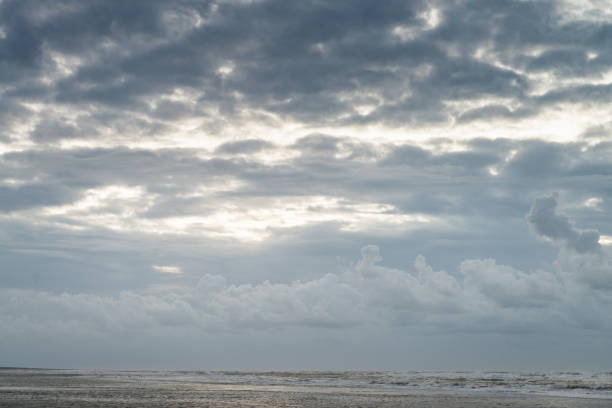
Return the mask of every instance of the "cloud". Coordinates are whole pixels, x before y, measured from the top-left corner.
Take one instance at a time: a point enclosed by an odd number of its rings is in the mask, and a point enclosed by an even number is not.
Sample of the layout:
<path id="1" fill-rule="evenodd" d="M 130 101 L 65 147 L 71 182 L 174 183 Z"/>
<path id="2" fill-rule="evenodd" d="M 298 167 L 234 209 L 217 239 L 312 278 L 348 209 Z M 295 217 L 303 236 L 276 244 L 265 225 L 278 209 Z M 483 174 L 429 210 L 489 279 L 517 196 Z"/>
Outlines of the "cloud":
<path id="1" fill-rule="evenodd" d="M 181 268 L 177 266 L 165 265 L 152 265 L 152 268 L 157 271 L 170 274 L 182 274 L 182 272 Z"/>
<path id="2" fill-rule="evenodd" d="M 275 146 L 271 143 L 263 140 L 255 139 L 247 139 L 234 142 L 228 142 L 221 145 L 215 150 L 218 152 L 224 154 L 249 154 L 258 152 L 264 150 L 273 148 Z"/>
<path id="3" fill-rule="evenodd" d="M 51 142 L 52 143 L 62 139 L 68 139 L 78 137 L 78 129 L 74 126 L 58 120 L 48 120 L 43 120 L 37 124 L 36 128 L 30 134 L 31 138 L 38 142 L 47 143 Z"/>
<path id="4" fill-rule="evenodd" d="M 77 198 L 77 194 L 68 187 L 61 185 L 35 183 L 35 184 L 12 186 L 0 186 L 0 211 L 12 211 L 41 206 L 42 205 L 59 205 L 70 202 Z"/>
<path id="5" fill-rule="evenodd" d="M 76 364 L 83 358 L 94 364 L 108 364 L 106 353 L 110 344 L 122 353 L 126 352 L 150 362 L 153 349 L 175 362 L 183 356 L 171 351 L 178 344 L 190 351 L 186 363 L 193 362 L 198 350 L 217 347 L 223 358 L 216 364 L 227 364 L 226 350 L 242 350 L 259 343 L 257 357 L 278 358 L 278 348 L 290 347 L 292 353 L 296 341 L 303 341 L 334 353 L 346 351 L 347 343 L 377 350 L 376 365 L 382 356 L 396 361 L 398 351 L 405 350 L 407 342 L 417 341 L 419 352 L 439 356 L 441 343 L 463 353 L 473 349 L 464 343 L 478 342 L 477 356 L 486 348 L 498 353 L 500 341 L 536 347 L 538 354 L 552 346 L 561 347 L 562 356 L 566 356 L 568 343 L 579 344 L 580 363 L 601 361 L 602 348 L 586 358 L 582 347 L 585 335 L 608 338 L 612 332 L 608 308 L 612 300 L 612 254 L 604 249 L 581 253 L 564 245 L 553 263 L 540 269 L 527 271 L 486 258 L 464 259 L 451 273 L 433 268 L 422 255 L 417 255 L 411 268 L 395 268 L 384 265 L 378 245 L 367 245 L 361 248 L 361 258 L 356 262 L 343 262 L 333 271 L 321 271 L 312 279 L 281 281 L 238 282 L 220 274 L 206 273 L 194 284 L 179 280 L 182 276 L 166 276 L 166 284 L 105 294 L 89 291 L 71 292 L 0 288 L 0 345 L 14 356 L 29 352 L 60 354 L 63 362 L 51 359 L 55 365 Z M 142 344 L 151 337 L 156 338 L 155 346 L 143 350 Z M 156 270 L 175 271 L 175 266 L 153 265 Z M 380 345 L 396 343 L 400 349 L 382 349 Z M 560 355 L 552 349 L 553 361 L 558 362 Z M 245 360 L 241 357 L 235 364 L 244 368 Z M 209 355 L 199 364 L 212 364 Z M 297 266 L 282 262 L 285 269 Z M 543 206 L 537 199 L 533 207 Z"/>
<path id="6" fill-rule="evenodd" d="M 595 210 L 601 210 L 600 207 L 603 203 L 602 199 L 598 197 L 592 197 L 585 200 L 584 205 L 589 208 L 591 208 Z"/>
<path id="7" fill-rule="evenodd" d="M 602 291 L 610 291 L 612 288 L 612 254 L 608 248 L 595 252 L 586 252 L 582 253 L 564 249 L 561 250 L 554 264 L 560 275 L 561 275 L 576 282 L 580 285 L 584 285 L 590 289 L 597 292 Z"/>
<path id="8" fill-rule="evenodd" d="M 548 307 L 563 296 L 564 286 L 552 272 L 539 271 L 532 273 L 526 273 L 505 265 L 497 265 L 496 261 L 492 259 L 476 260 L 466 260 L 461 263 L 460 270 L 464 277 L 464 287 L 468 290 L 473 290 L 485 296 L 504 308 L 539 307 Z"/>
<path id="9" fill-rule="evenodd" d="M 3 1 L 1 13 L 5 35 L 0 47 L 6 80 L 15 83 L 12 95 L 23 95 L 38 86 L 38 93 L 76 109 L 83 103 L 91 103 L 89 109 L 116 108 L 164 120 L 215 114 L 236 119 L 246 110 L 257 109 L 308 123 L 384 123 L 392 126 L 425 123 L 446 123 L 453 117 L 484 121 L 496 115 L 518 117 L 562 100 L 574 100 L 587 89 L 560 86 L 540 99 L 527 96 L 541 72 L 562 78 L 590 77 L 606 71 L 611 57 L 605 42 L 605 28 L 598 22 L 563 20 L 551 16 L 567 15 L 551 3 L 525 2 L 491 6 L 478 0 L 461 3 L 425 2 L 392 2 L 383 9 L 363 2 L 330 4 L 286 5 L 276 0 L 246 3 L 224 3 L 180 1 L 174 8 L 158 1 L 109 6 L 103 2 L 81 3 L 67 0 L 59 7 L 40 6 L 33 12 L 28 2 Z M 497 102 L 482 110 L 448 109 L 447 104 L 484 97 L 510 100 L 517 107 L 509 110 Z M 542 25 L 547 29 L 535 30 L 525 23 L 526 16 Z M 368 113 L 362 113 L 363 101 L 375 101 Z M 396 32 L 411 32 L 411 36 L 399 38 Z M 436 25 L 427 16 L 438 15 Z M 534 57 L 534 48 L 545 50 Z M 191 95 L 187 104 L 180 95 Z M 521 35 L 516 35 L 516 26 L 522 27 Z M 231 72 L 221 68 L 231 66 Z"/>
<path id="10" fill-rule="evenodd" d="M 0 305 L 5 321 L 13 325 L 9 331 L 26 330 L 41 324 L 47 325 L 60 318 L 63 323 L 79 325 L 88 330 L 127 331 L 134 327 L 144 329 L 162 326 L 192 325 L 207 330 L 223 331 L 231 329 L 259 330 L 271 327 L 282 328 L 297 326 L 336 328 L 377 324 L 410 326 L 417 330 L 459 330 L 463 324 L 478 330 L 504 330 L 525 322 L 522 310 L 530 310 L 528 318 L 543 322 L 559 309 L 576 306 L 566 302 L 566 292 L 572 290 L 572 280 L 563 280 L 552 272 L 525 273 L 508 266 L 499 265 L 493 260 L 466 260 L 460 265 L 461 280 L 443 271 L 434 271 L 421 256 L 417 257 L 414 271 L 403 271 L 377 265 L 382 260 L 375 245 L 362 248 L 362 259 L 352 268 L 341 273 L 330 273 L 311 281 L 294 281 L 289 284 L 265 282 L 254 284 L 230 284 L 220 275 L 207 275 L 202 277 L 195 288 L 186 288 L 154 294 L 126 292 L 114 297 L 86 294 L 55 294 L 31 291 L 3 289 L 3 300 Z M 479 321 L 504 316 L 496 328 L 479 327 Z M 571 266 L 585 268 L 584 258 L 581 263 L 574 262 Z M 603 311 L 598 323 L 605 324 Z M 602 312 L 605 304 L 599 306 Z"/>
<path id="11" fill-rule="evenodd" d="M 457 121 L 460 123 L 482 120 L 513 119 L 524 117 L 534 113 L 525 107 L 519 109 L 513 110 L 504 105 L 493 104 L 482 107 L 470 109 L 462 113 L 457 117 Z"/>
<path id="12" fill-rule="evenodd" d="M 537 234 L 554 241 L 559 241 L 564 243 L 570 248 L 575 250 L 580 253 L 592 252 L 601 248 L 599 242 L 599 232 L 594 230 L 580 230 L 574 227 L 566 216 L 556 213 L 558 195 L 556 194 L 550 196 L 540 197 L 536 199 L 527 217 L 529 223 Z"/>
<path id="13" fill-rule="evenodd" d="M 176 324 L 186 331 L 230 332 L 241 327 L 358 329 L 373 327 L 421 332 L 506 331 L 583 327 L 579 316 L 589 315 L 591 328 L 605 327 L 599 314 L 608 298 L 610 259 L 604 237 L 612 237 L 612 204 L 609 123 L 611 52 L 609 14 L 570 2 L 514 1 L 388 1 L 383 8 L 368 1 L 308 2 L 262 1 L 144 1 L 122 2 L 63 0 L 51 2 L 4 0 L 0 6 L 0 285 L 14 302 L 14 309 L 6 305 L 6 328 L 22 322 L 48 330 L 52 315 L 36 318 L 36 307 L 67 315 L 66 332 L 88 326 L 86 314 L 110 331 L 129 331 L 130 322 L 153 331 Z M 539 197 L 545 191 L 558 191 L 564 202 L 564 215 L 557 208 L 557 197 Z M 335 258 L 352 259 L 358 248 L 363 248 L 361 259 L 338 266 Z M 119 316 L 106 316 L 95 308 L 106 309 Z"/>
<path id="14" fill-rule="evenodd" d="M 360 261 L 339 272 L 330 272 L 312 280 L 295 280 L 289 283 L 230 283 L 221 275 L 205 274 L 194 287 L 178 287 L 153 294 L 126 291 L 115 297 L 86 294 L 56 294 L 41 292 L 5 289 L 0 306 L 7 318 L 23 317 L 32 325 L 60 315 L 63 321 L 86 322 L 97 321 L 100 327 L 110 327 L 114 330 L 125 330 L 136 322 L 144 327 L 159 325 L 193 325 L 208 330 L 283 328 L 294 326 L 336 328 L 377 324 L 407 326 L 420 330 L 439 330 L 460 329 L 464 324 L 476 330 L 484 330 L 479 321 L 501 318 L 494 330 L 508 330 L 516 325 L 539 324 L 568 309 L 575 311 L 579 297 L 589 297 L 593 291 L 610 290 L 610 257 L 605 251 L 594 251 L 594 247 L 576 246 L 588 242 L 566 217 L 555 213 L 557 196 L 536 198 L 527 220 L 540 235 L 567 243 L 550 269 L 525 272 L 489 259 L 468 259 L 461 262 L 457 275 L 434 270 L 422 255 L 416 257 L 413 269 L 408 271 L 383 266 L 379 247 L 374 245 L 363 246 Z M 172 274 L 182 273 L 178 266 L 152 265 L 155 270 Z M 591 305 L 600 311 L 606 307 L 607 297 L 602 295 L 602 303 Z M 602 314 L 594 320 L 605 327 Z M 526 319 L 523 315 L 525 310 L 530 311 Z M 580 326 L 579 320 L 570 323 Z"/>

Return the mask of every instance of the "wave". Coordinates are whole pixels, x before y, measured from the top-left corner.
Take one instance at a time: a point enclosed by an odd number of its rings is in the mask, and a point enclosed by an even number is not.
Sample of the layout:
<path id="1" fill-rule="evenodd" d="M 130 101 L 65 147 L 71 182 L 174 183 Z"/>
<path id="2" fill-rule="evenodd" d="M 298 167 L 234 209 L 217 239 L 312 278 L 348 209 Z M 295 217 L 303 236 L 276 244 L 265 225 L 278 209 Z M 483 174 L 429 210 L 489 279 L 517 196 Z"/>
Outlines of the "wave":
<path id="1" fill-rule="evenodd" d="M 124 381 L 138 381 L 142 380 L 195 382 L 205 384 L 232 384 L 262 386 L 346 387 L 350 388 L 393 389 L 405 392 L 440 393 L 484 393 L 520 393 L 583 397 L 612 398 L 612 372 L 603 372 L 599 373 L 570 371 L 546 372 L 474 371 L 291 371 L 254 371 L 156 370 L 143 371 L 89 370 L 63 370 L 63 375 L 72 375 L 115 377 Z M 39 375 L 44 375 L 44 370 L 31 370 Z M 58 370 L 49 370 L 49 374 L 56 374 Z"/>

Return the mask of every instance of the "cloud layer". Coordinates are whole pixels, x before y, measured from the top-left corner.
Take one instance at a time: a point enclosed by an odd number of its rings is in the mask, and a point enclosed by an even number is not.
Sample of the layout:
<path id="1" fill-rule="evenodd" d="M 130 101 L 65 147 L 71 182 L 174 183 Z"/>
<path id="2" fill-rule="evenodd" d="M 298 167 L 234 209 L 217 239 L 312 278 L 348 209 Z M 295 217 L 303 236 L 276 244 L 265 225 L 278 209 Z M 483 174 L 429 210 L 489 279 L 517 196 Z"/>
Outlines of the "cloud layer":
<path id="1" fill-rule="evenodd" d="M 338 329 L 355 326 L 408 326 L 417 332 L 488 331 L 556 330 L 561 326 L 596 328 L 608 333 L 611 329 L 607 313 L 612 297 L 612 264 L 609 251 L 598 247 L 589 252 L 571 240 L 563 240 L 557 260 L 549 268 L 526 272 L 498 263 L 492 259 L 470 259 L 462 261 L 455 274 L 434 270 L 422 255 L 417 256 L 411 269 L 407 271 L 381 266 L 382 258 L 378 246 L 370 245 L 361 248 L 361 259 L 337 272 L 330 272 L 317 279 L 284 283 L 261 282 L 240 284 L 230 283 L 221 275 L 205 274 L 192 287 L 170 288 L 144 292 L 125 291 L 117 296 L 103 296 L 92 294 L 58 294 L 10 289 L 3 290 L 1 310 L 7 332 L 16 333 L 40 325 L 83 325 L 94 331 L 128 331 L 134 328 L 155 328 L 159 326 L 195 326 L 207 331 L 225 331 L 235 329 L 261 329 L 300 326 Z M 568 229 L 550 227 L 555 220 L 563 227 L 570 225 L 566 217 L 553 213 L 536 216 L 542 208 L 555 209 L 556 195 L 537 199 L 527 219 L 539 226 L 538 232 L 545 236 Z M 178 273 L 175 267 L 153 267 L 168 273 Z"/>
<path id="2" fill-rule="evenodd" d="M 376 5 L 367 1 L 176 1 L 4 1 L 0 1 L 0 292 L 0 325 L 8 334 L 1 360 L 18 365 L 34 349 L 41 350 L 39 366 L 66 343 L 94 365 L 97 361 L 84 345 L 115 338 L 114 348 L 124 350 L 161 331 L 172 348 L 174 331 L 217 344 L 219 356 L 230 342 L 235 353 L 247 346 L 234 333 L 283 333 L 275 348 L 298 343 L 309 330 L 333 343 L 334 333 L 350 332 L 375 344 L 390 344 L 405 336 L 433 336 L 449 346 L 457 337 L 484 334 L 512 339 L 565 334 L 577 351 L 585 336 L 610 338 L 605 313 L 610 308 L 612 223 L 611 52 L 612 15 L 596 1 L 392 1 Z M 535 354 L 552 349 L 541 338 L 528 347 Z M 49 336 L 57 342 L 46 346 L 22 341 Z M 602 360 L 594 351 L 583 359 L 599 365 Z M 366 361 L 364 345 L 353 361 Z M 512 363 L 524 350 L 499 362 Z M 485 343 L 493 351 L 499 339 Z"/>

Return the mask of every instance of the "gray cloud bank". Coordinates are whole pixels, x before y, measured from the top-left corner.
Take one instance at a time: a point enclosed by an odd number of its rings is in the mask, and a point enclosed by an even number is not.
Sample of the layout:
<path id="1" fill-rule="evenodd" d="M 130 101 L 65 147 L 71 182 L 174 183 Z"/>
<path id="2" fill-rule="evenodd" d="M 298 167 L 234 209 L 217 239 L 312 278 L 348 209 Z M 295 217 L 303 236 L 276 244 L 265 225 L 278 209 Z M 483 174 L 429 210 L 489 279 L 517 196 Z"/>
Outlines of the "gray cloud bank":
<path id="1" fill-rule="evenodd" d="M 3 333 L 10 338 L 48 327 L 64 327 L 68 334 L 73 326 L 85 330 L 121 333 L 135 329 L 153 329 L 160 326 L 196 326 L 206 331 L 249 330 L 262 330 L 295 326 L 336 329 L 358 326 L 406 326 L 418 333 L 461 332 L 506 332 L 555 331 L 567 326 L 600 330 L 608 334 L 611 329 L 607 312 L 612 301 L 612 263 L 609 251 L 595 246 L 589 250 L 572 240 L 563 240 L 558 258 L 549 268 L 524 272 L 489 259 L 470 259 L 462 261 L 456 274 L 434 270 L 421 255 L 417 256 L 411 269 L 407 271 L 382 266 L 378 246 L 370 245 L 361 248 L 361 259 L 356 263 L 313 280 L 282 283 L 265 282 L 234 285 L 221 275 L 205 274 L 195 286 L 144 292 L 125 291 L 117 296 L 103 296 L 92 294 L 57 294 L 4 288 L 1 304 Z M 556 196 L 537 198 L 528 217 L 538 233 L 548 237 L 555 231 L 575 231 L 562 227 L 570 225 L 566 217 L 555 213 Z M 551 228 L 554 223 L 562 228 Z"/>
<path id="2" fill-rule="evenodd" d="M 298 121 L 330 125 L 380 123 L 392 125 L 513 118 L 520 119 L 560 104 L 581 104 L 586 98 L 593 104 L 605 104 L 609 99 L 609 84 L 600 81 L 610 68 L 609 21 L 567 17 L 572 8 L 561 2 L 417 1 L 393 1 L 375 7 L 368 2 L 320 2 L 297 5 L 279 1 L 237 2 L 181 1 L 172 3 L 160 2 L 55 1 L 39 2 L 5 0 L 0 7 L 2 73 L 5 126 L 13 126 L 16 118 L 36 115 L 33 102 L 74 109 L 76 114 L 44 116 L 29 136 L 37 142 L 52 143 L 71 138 L 99 138 L 104 127 L 123 129 L 138 116 L 140 132 L 154 134 L 168 128 L 173 120 L 191 117 L 207 119 L 207 131 L 220 130 L 223 122 L 252 118 L 266 121 L 263 111 Z M 483 100 L 482 106 L 453 108 L 452 103 Z M 538 85 L 556 79 L 558 86 L 539 92 Z M 359 108 L 371 105 L 366 113 Z"/>

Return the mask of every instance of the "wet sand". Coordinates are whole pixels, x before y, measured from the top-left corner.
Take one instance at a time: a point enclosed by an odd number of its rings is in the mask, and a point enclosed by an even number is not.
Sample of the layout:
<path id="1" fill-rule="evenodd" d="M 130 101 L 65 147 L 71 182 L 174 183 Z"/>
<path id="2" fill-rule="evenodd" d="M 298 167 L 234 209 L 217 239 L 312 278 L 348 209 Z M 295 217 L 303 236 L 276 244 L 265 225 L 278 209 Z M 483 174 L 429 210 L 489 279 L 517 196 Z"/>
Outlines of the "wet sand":
<path id="1" fill-rule="evenodd" d="M 364 389 L 345 387 L 307 386 L 302 385 L 284 386 L 241 384 L 213 384 L 194 381 L 168 381 L 143 377 L 137 374 L 116 376 L 107 374 L 99 375 L 58 372 L 16 372 L 0 373 L 0 407 L 197 407 L 364 407 L 427 407 L 432 408 L 503 407 L 608 408 L 612 407 L 612 399 L 570 398 L 533 395 L 498 395 L 489 393 L 467 395 L 444 393 L 413 393 L 403 390 Z"/>

